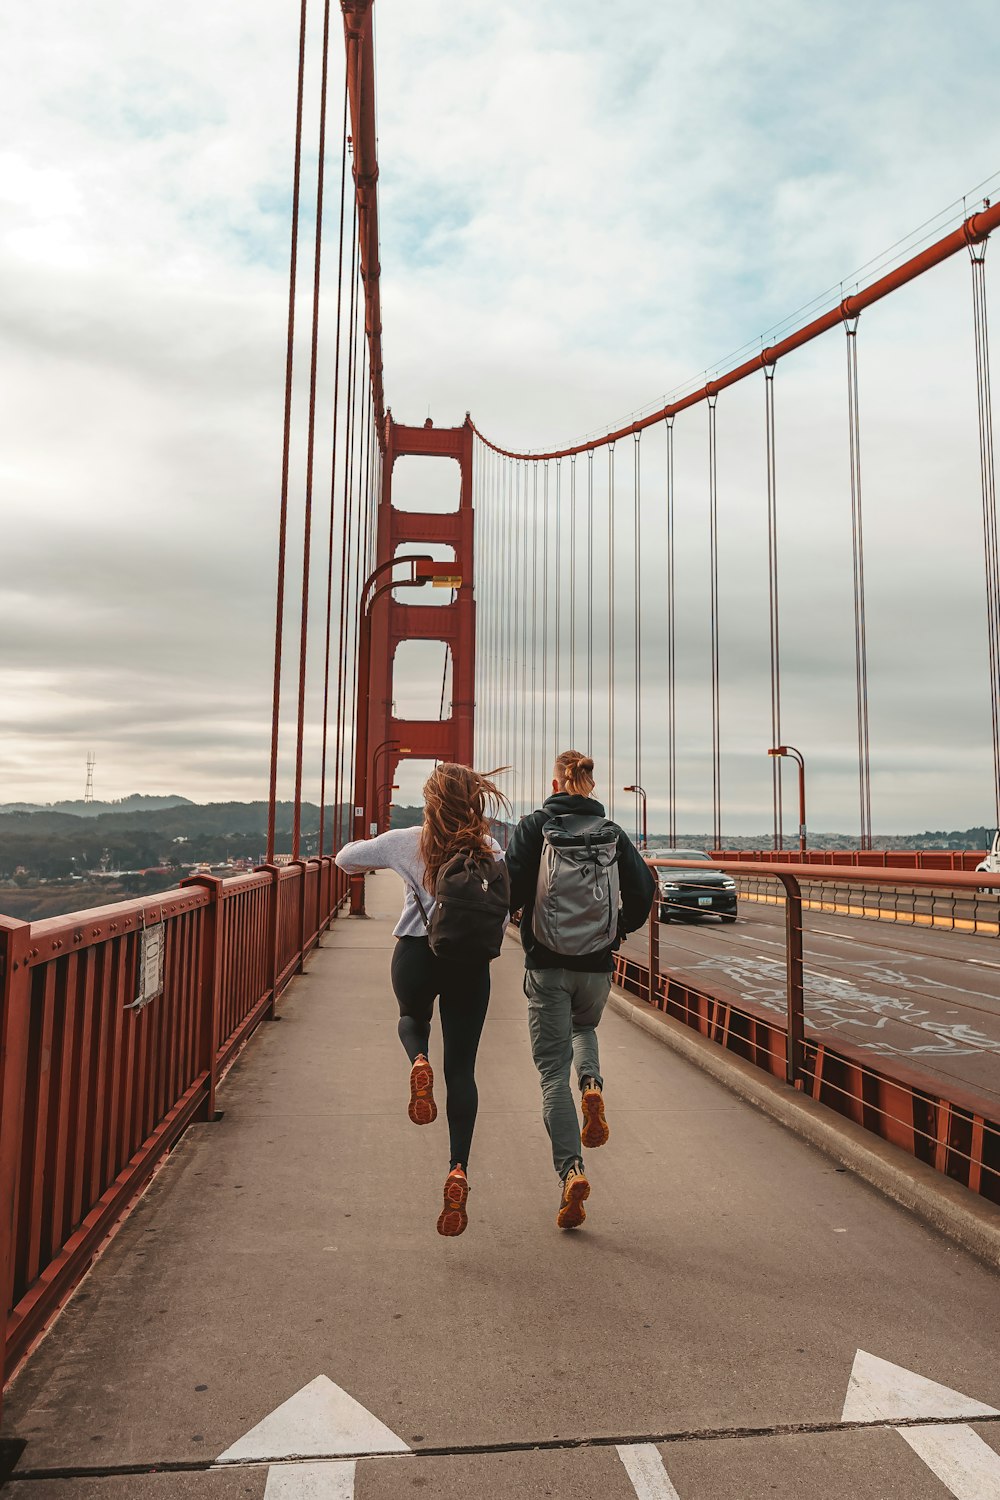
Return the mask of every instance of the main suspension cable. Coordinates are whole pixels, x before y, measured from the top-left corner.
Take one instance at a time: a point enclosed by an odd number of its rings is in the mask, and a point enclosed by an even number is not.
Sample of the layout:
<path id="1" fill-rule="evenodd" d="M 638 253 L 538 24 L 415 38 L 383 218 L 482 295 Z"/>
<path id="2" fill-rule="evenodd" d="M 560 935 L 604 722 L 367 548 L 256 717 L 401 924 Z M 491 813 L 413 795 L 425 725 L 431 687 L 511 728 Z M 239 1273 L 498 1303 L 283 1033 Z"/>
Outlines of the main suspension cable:
<path id="1" fill-rule="evenodd" d="M 635 785 L 642 788 L 642 677 L 641 632 L 642 595 L 641 580 L 641 433 L 635 433 L 634 438 L 634 661 L 635 687 Z M 640 806 L 641 795 L 637 791 L 634 795 L 636 819 L 636 844 L 641 844 Z"/>
<path id="2" fill-rule="evenodd" d="M 668 728 L 668 825 L 670 846 L 675 847 L 677 838 L 676 673 L 675 551 L 674 433 L 674 419 L 671 415 L 666 422 L 667 593 L 667 706 Z"/>
<path id="3" fill-rule="evenodd" d="M 608 720 L 608 815 L 613 821 L 615 802 L 615 631 L 614 610 L 615 606 L 614 465 L 615 444 L 611 442 L 608 446 L 608 574 L 609 586 L 608 609 Z"/>

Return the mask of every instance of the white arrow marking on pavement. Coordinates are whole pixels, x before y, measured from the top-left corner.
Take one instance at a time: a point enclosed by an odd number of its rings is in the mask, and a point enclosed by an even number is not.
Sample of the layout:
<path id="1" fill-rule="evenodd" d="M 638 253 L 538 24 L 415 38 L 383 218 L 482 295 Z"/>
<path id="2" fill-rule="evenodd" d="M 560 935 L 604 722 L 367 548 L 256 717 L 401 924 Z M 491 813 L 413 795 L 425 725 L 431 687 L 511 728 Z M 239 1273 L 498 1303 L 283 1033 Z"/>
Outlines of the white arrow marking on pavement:
<path id="1" fill-rule="evenodd" d="M 667 1474 L 656 1445 L 649 1443 L 630 1445 L 617 1445 L 617 1452 L 631 1481 L 638 1500 L 681 1500 Z"/>
<path id="2" fill-rule="evenodd" d="M 287 1464 L 273 1466 L 269 1469 L 263 1500 L 354 1500 L 356 1463 L 352 1460 L 326 1463 Z"/>
<path id="3" fill-rule="evenodd" d="M 1000 1411 L 963 1394 L 863 1351 L 857 1350 L 842 1414 L 842 1421 L 889 1420 L 997 1416 Z M 897 1428 L 898 1433 L 957 1500 L 1000 1500 L 1000 1456 L 966 1424 L 945 1426 L 937 1425 Z"/>
<path id="4" fill-rule="evenodd" d="M 377 1454 L 410 1452 L 408 1445 L 352 1397 L 324 1375 L 320 1375 L 283 1403 L 216 1459 L 219 1464 L 331 1456 L 339 1454 Z"/>

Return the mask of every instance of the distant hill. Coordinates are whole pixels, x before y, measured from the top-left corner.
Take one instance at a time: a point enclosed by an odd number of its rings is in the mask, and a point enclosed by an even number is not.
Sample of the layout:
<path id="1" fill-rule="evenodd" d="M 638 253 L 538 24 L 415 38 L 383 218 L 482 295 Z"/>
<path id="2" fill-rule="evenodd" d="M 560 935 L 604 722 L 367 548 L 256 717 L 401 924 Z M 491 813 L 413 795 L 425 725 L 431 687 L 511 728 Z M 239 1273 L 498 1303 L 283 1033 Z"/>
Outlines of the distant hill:
<path id="1" fill-rule="evenodd" d="M 112 814 L 174 808 L 181 806 L 196 806 L 190 799 L 177 795 L 160 796 L 139 794 L 132 794 L 120 800 L 86 802 L 82 799 L 60 801 L 48 804 L 38 804 L 23 802 L 0 804 L 0 815 L 19 813 L 57 813 L 89 818 L 97 817 L 107 813 Z"/>

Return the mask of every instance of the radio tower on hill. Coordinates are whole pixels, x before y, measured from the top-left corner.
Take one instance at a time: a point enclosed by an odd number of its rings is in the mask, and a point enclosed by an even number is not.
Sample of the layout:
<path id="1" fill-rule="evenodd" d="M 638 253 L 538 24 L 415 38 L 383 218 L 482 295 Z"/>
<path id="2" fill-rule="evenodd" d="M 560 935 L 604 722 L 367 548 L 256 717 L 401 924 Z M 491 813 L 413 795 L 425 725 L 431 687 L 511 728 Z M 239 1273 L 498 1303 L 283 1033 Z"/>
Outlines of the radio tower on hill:
<path id="1" fill-rule="evenodd" d="M 91 804 L 94 800 L 93 773 L 96 762 L 96 752 L 90 751 L 87 757 L 87 776 L 84 800 L 85 804 Z"/>

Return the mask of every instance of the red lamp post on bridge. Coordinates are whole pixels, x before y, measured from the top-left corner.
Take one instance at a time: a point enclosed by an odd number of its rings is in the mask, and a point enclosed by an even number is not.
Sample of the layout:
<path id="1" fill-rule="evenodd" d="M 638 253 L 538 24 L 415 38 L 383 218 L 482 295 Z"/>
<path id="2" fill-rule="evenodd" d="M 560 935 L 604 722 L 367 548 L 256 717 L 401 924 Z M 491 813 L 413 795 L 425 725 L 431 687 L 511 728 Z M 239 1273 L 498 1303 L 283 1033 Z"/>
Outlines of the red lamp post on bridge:
<path id="1" fill-rule="evenodd" d="M 768 755 L 774 757 L 789 757 L 794 759 L 798 766 L 799 798 L 799 837 L 800 857 L 805 858 L 807 844 L 804 759 L 800 751 L 788 744 L 768 749 Z"/>
<path id="2" fill-rule="evenodd" d="M 637 784 L 626 786 L 622 789 L 628 792 L 632 792 L 641 797 L 642 807 L 642 847 L 644 850 L 648 849 L 647 808 L 647 795 L 644 789 Z"/>

